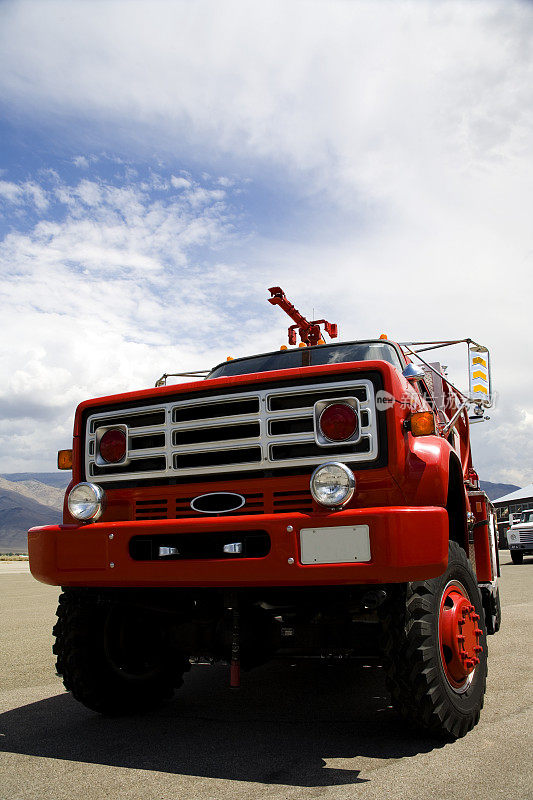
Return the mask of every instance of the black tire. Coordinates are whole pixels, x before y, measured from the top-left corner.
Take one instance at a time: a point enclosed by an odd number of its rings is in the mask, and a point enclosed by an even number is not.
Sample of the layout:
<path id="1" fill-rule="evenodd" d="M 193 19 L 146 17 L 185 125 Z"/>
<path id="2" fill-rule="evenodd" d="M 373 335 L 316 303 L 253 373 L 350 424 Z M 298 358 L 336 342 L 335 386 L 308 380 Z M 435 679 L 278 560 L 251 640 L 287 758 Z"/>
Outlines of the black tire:
<path id="1" fill-rule="evenodd" d="M 487 635 L 492 635 L 498 632 L 501 626 L 501 605 L 499 591 L 499 587 L 496 587 L 496 591 L 493 593 L 492 589 L 488 587 L 481 587 L 482 600 L 485 614 L 484 618 Z"/>
<path id="2" fill-rule="evenodd" d="M 496 633 L 500 630 L 501 624 L 501 604 L 500 599 L 499 588 L 497 588 L 494 603 L 494 633 Z"/>
<path id="3" fill-rule="evenodd" d="M 481 595 L 470 563 L 463 549 L 456 542 L 450 542 L 448 566 L 443 575 L 427 581 L 415 582 L 398 587 L 396 595 L 383 607 L 384 651 L 388 683 L 394 707 L 405 719 L 435 736 L 450 741 L 463 736 L 477 724 L 483 705 L 487 671 L 487 640 Z M 441 629 L 442 616 L 451 614 L 454 620 L 466 618 L 458 612 L 467 608 L 466 627 L 453 627 L 453 639 L 466 630 L 469 644 L 473 660 L 469 662 L 466 654 L 454 659 Z M 457 663 L 464 669 L 470 669 L 469 674 L 454 681 L 451 669 L 458 670 Z M 461 598 L 454 605 L 453 598 Z M 477 660 L 477 665 L 470 667 Z"/>
<path id="4" fill-rule="evenodd" d="M 514 550 L 510 551 L 512 561 L 514 565 L 519 565 L 523 564 L 523 560 L 524 556 L 523 552 Z"/>
<path id="5" fill-rule="evenodd" d="M 90 709 L 106 715 L 117 715 L 147 711 L 158 706 L 173 695 L 174 688 L 181 685 L 183 673 L 189 668 L 187 659 L 174 648 L 160 619 L 155 613 L 134 607 L 99 601 L 81 592 L 66 592 L 60 596 L 57 612 L 58 619 L 53 631 L 56 638 L 53 651 L 57 657 L 56 666 L 58 675 L 62 675 L 65 688 L 80 702 Z"/>

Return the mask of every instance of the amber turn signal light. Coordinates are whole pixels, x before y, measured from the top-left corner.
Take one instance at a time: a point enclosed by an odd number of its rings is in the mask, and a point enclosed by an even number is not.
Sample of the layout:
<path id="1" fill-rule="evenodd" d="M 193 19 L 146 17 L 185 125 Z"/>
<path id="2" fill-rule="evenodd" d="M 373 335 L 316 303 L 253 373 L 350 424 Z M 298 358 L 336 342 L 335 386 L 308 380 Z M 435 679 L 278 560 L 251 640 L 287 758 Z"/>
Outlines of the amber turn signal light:
<path id="1" fill-rule="evenodd" d="M 57 461 L 58 469 L 63 470 L 68 470 L 72 469 L 73 463 L 73 452 L 71 448 L 67 450 L 62 450 L 58 451 L 58 456 Z"/>
<path id="2" fill-rule="evenodd" d="M 422 412 L 414 412 L 406 422 L 406 426 L 411 432 L 413 436 L 422 436 L 436 434 L 435 419 L 433 413 L 429 411 L 424 411 Z"/>

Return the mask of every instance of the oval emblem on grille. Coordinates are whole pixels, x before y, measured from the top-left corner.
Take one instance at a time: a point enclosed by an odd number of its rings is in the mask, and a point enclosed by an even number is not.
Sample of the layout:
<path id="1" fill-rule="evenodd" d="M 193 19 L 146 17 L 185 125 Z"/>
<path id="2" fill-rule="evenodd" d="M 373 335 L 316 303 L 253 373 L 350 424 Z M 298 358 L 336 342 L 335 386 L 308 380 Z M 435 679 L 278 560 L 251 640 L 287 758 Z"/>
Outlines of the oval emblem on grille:
<path id="1" fill-rule="evenodd" d="M 215 493 L 210 493 L 198 496 L 191 501 L 190 505 L 192 509 L 200 513 L 209 514 L 217 514 L 228 513 L 240 509 L 245 503 L 245 499 L 241 494 L 226 492 L 217 492 Z"/>

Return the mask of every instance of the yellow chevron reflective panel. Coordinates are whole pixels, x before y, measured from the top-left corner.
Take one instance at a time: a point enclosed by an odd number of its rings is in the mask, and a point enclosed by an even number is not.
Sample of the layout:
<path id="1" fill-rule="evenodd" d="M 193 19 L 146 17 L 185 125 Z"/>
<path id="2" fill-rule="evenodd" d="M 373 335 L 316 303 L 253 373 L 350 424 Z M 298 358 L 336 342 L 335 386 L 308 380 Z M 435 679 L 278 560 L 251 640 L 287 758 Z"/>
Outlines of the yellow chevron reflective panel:
<path id="1" fill-rule="evenodd" d="M 473 400 L 478 402 L 485 406 L 490 405 L 492 400 L 492 395 L 490 371 L 490 358 L 488 350 L 484 347 L 473 342 L 469 349 L 469 381 L 470 393 Z"/>

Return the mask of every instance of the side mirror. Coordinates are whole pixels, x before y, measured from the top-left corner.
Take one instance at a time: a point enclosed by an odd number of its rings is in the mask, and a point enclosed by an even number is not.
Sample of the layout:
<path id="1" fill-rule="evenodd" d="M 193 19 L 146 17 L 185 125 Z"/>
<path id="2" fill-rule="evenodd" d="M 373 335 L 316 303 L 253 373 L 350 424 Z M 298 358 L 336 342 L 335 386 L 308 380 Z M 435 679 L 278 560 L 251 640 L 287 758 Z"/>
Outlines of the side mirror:
<path id="1" fill-rule="evenodd" d="M 414 363 L 409 363 L 403 371 L 403 376 L 410 382 L 416 382 L 424 380 L 425 376 L 424 371 Z"/>

